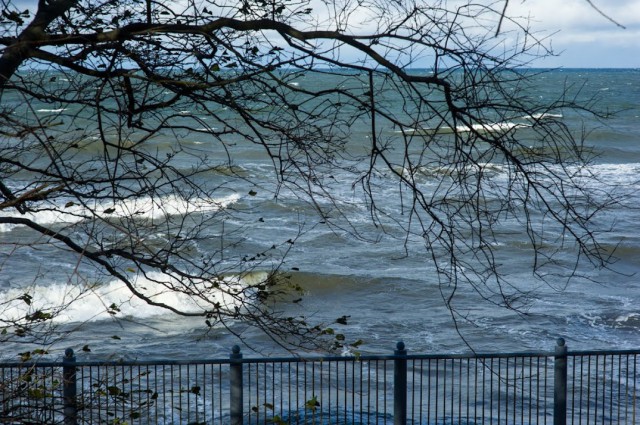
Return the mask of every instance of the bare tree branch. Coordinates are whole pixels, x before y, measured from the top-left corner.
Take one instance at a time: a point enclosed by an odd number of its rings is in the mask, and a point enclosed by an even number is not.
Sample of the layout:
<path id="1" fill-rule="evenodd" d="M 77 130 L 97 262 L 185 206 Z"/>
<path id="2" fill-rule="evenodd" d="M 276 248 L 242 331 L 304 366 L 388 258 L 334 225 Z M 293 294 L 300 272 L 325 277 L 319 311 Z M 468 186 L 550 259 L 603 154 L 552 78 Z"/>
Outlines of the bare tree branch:
<path id="1" fill-rule="evenodd" d="M 37 244 L 14 239 L 13 229 L 22 228 L 77 266 L 73 275 L 122 281 L 133 298 L 178 315 L 201 318 L 207 330 L 220 326 L 242 336 L 237 324 L 255 327 L 279 344 L 310 347 L 327 336 L 338 347 L 322 323 L 312 323 L 303 310 L 293 315 L 303 289 L 288 280 L 284 262 L 297 241 L 320 225 L 366 244 L 383 236 L 395 237 L 408 253 L 416 239 L 424 249 L 424 262 L 436 271 L 443 301 L 454 320 L 465 320 L 456 302 L 463 291 L 502 308 L 523 312 L 530 294 L 505 273 L 503 241 L 515 227 L 526 239 L 532 274 L 548 285 L 578 277 L 585 266 L 608 268 L 612 260 L 594 223 L 617 199 L 606 183 L 583 167 L 593 158 L 581 137 L 562 120 L 566 110 L 594 113 L 593 102 L 572 86 L 544 99 L 532 95 L 537 72 L 521 68 L 550 50 L 525 21 L 508 16 L 507 0 L 499 11 L 493 2 L 448 7 L 447 2 L 429 3 L 365 1 L 355 5 L 326 2 L 327 20 L 316 18 L 309 2 L 189 2 L 184 5 L 162 0 L 141 2 L 42 1 L 30 22 L 19 13 L 0 25 L 0 100 L 0 224 L 7 225 L 7 245 L 37 253 Z M 260 240 L 263 208 L 305 212 L 299 223 L 288 223 L 268 241 Z M 0 318 L 0 325 L 24 336 L 45 322 L 19 317 Z M 365 231 L 353 212 L 364 205 L 373 231 Z M 190 299 L 189 308 L 162 297 L 170 293 Z M 521 37 L 502 36 L 501 29 L 507 21 Z M 56 217 L 48 223 L 39 221 L 46 213 Z"/>

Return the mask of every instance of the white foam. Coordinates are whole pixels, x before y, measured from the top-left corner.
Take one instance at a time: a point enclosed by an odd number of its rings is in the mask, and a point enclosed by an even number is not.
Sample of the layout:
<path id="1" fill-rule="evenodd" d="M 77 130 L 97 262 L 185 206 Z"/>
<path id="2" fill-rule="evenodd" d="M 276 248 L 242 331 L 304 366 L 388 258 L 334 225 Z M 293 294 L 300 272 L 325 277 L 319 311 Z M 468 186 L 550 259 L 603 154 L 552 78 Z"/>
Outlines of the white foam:
<path id="1" fill-rule="evenodd" d="M 170 195 L 159 198 L 144 197 L 118 202 L 114 204 L 105 202 L 95 203 L 91 206 L 74 204 L 54 206 L 52 209 L 29 213 L 23 215 L 18 212 L 3 212 L 4 216 L 25 218 L 41 225 L 48 225 L 62 223 L 72 224 L 93 217 L 93 213 L 107 217 L 131 217 L 153 219 L 161 219 L 176 215 L 186 215 L 197 213 L 213 212 L 226 208 L 240 199 L 239 194 L 232 194 L 225 197 L 208 199 L 186 199 L 177 195 Z M 11 224 L 0 224 L 0 232 L 10 231 L 18 225 Z"/>
<path id="2" fill-rule="evenodd" d="M 498 123 L 489 123 L 473 124 L 470 126 L 463 125 L 454 127 L 443 126 L 432 128 L 404 129 L 403 132 L 421 135 L 449 134 L 468 133 L 472 132 L 484 134 L 485 133 L 492 133 L 507 132 L 516 129 L 529 127 L 532 125 L 528 124 L 511 122 L 502 122 Z"/>
<path id="3" fill-rule="evenodd" d="M 472 132 L 483 134 L 490 133 L 505 133 L 512 130 L 531 127 L 533 124 L 520 122 L 504 121 L 495 123 L 477 123 L 470 126 L 462 125 L 454 127 L 446 126 L 440 126 L 432 128 L 427 127 L 423 128 L 406 129 L 402 130 L 403 133 L 408 134 L 426 135 L 447 134 L 469 133 Z M 558 119 L 563 118 L 563 114 L 545 113 L 536 113 L 531 115 L 527 115 L 519 118 L 514 118 L 515 120 L 538 121 L 548 119 Z"/>
<path id="4" fill-rule="evenodd" d="M 174 215 L 186 215 L 196 213 L 211 212 L 220 210 L 238 201 L 240 197 L 237 193 L 222 198 L 212 199 L 186 199 L 176 195 L 170 195 L 157 199 L 147 197 L 135 199 L 117 203 L 111 206 L 102 205 L 97 207 L 96 211 L 100 212 L 102 207 L 104 207 L 103 212 L 108 211 L 109 216 L 116 217 L 127 217 L 133 215 L 144 218 L 159 219 Z"/>
<path id="5" fill-rule="evenodd" d="M 625 323 L 638 320 L 639 317 L 640 319 L 640 313 L 631 312 L 627 312 L 627 313 L 619 315 L 619 316 L 615 318 L 615 321 L 619 323 Z"/>
<path id="6" fill-rule="evenodd" d="M 586 175 L 591 172 L 601 181 L 605 182 L 610 186 L 615 186 L 619 189 L 627 188 L 636 189 L 640 189 L 640 183 L 637 176 L 640 172 L 640 163 L 617 164 L 609 163 L 602 164 L 591 164 L 583 170 Z M 579 167 L 568 168 L 569 170 L 577 174 L 583 171 Z M 600 181 L 590 181 L 597 187 L 601 186 Z"/>
<path id="7" fill-rule="evenodd" d="M 39 109 L 35 112 L 48 113 L 58 113 L 62 112 L 66 110 L 66 108 L 61 108 L 57 109 Z"/>
<path id="8" fill-rule="evenodd" d="M 523 117 L 522 118 L 522 119 L 531 120 L 539 120 L 557 118 L 563 118 L 563 114 L 543 113 L 538 113 L 531 115 L 527 115 Z"/>
<path id="9" fill-rule="evenodd" d="M 84 208 L 77 206 L 73 206 L 73 207 L 56 210 L 48 210 L 31 213 L 22 214 L 12 211 L 7 212 L 3 210 L 3 216 L 15 218 L 23 218 L 44 226 L 59 223 L 66 223 L 70 224 L 82 221 L 85 217 L 83 215 Z M 22 227 L 22 225 L 8 224 L 0 224 L 0 233 L 12 231 L 15 227 Z"/>
<path id="10" fill-rule="evenodd" d="M 166 315 L 168 311 L 161 307 L 151 305 L 133 295 L 129 288 L 120 280 L 114 280 L 105 284 L 92 287 L 75 283 L 54 283 L 47 285 L 37 285 L 31 288 L 16 288 L 0 293 L 1 317 L 6 320 L 17 319 L 37 311 L 49 312 L 61 306 L 69 306 L 62 311 L 54 315 L 53 323 L 80 323 L 108 319 L 114 312 L 116 317 L 126 317 L 141 319 Z M 131 278 L 135 289 L 154 301 L 185 312 L 196 313 L 211 309 L 214 304 L 218 303 L 225 309 L 233 311 L 236 306 L 240 306 L 242 299 L 241 291 L 247 286 L 267 279 L 267 272 L 256 272 L 243 277 L 235 276 L 224 277 L 221 284 L 228 294 L 213 288 L 210 281 L 191 282 L 183 285 L 171 276 L 158 272 L 152 272 L 146 276 L 140 275 Z M 179 291 L 169 289 L 169 286 L 202 295 L 195 297 Z M 31 296 L 31 306 L 18 298 L 26 293 Z M 117 311 L 110 307 L 116 305 Z"/>

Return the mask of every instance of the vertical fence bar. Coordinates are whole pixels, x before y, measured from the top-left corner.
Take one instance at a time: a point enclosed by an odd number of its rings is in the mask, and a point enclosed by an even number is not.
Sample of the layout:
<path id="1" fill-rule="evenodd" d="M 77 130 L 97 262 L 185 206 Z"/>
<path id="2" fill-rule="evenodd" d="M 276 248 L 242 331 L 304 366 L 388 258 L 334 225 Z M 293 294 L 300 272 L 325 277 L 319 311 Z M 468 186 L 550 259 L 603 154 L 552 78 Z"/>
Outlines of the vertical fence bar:
<path id="1" fill-rule="evenodd" d="M 76 395 L 77 395 L 75 358 L 74 351 L 70 348 L 65 349 L 65 355 L 63 358 L 63 396 L 64 408 L 63 412 L 65 425 L 77 425 L 77 404 Z"/>
<path id="2" fill-rule="evenodd" d="M 557 345 L 555 350 L 554 365 L 554 425 L 566 425 L 567 415 L 567 404 L 566 400 L 567 394 L 567 347 L 563 338 L 559 338 L 557 341 Z"/>
<path id="3" fill-rule="evenodd" d="M 230 356 L 230 421 L 231 425 L 243 425 L 243 373 L 242 356 L 239 346 L 235 345 L 232 349 L 232 353 Z"/>
<path id="4" fill-rule="evenodd" d="M 401 341 L 397 343 L 397 348 L 394 353 L 396 357 L 394 360 L 394 425 L 406 425 L 407 417 L 407 359 L 406 361 L 407 351 L 404 342 Z"/>

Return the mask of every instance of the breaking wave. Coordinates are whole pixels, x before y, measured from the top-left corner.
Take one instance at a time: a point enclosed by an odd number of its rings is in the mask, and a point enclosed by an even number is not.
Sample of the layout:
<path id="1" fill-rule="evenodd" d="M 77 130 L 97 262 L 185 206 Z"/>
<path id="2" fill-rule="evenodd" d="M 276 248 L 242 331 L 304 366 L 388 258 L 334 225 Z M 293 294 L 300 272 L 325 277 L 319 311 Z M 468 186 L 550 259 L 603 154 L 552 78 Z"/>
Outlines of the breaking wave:
<path id="1" fill-rule="evenodd" d="M 75 204 L 71 200 L 65 205 L 59 205 L 50 209 L 24 214 L 14 212 L 4 215 L 8 217 L 22 217 L 41 225 L 65 224 L 72 224 L 101 215 L 108 218 L 129 217 L 152 219 L 162 219 L 176 215 L 187 215 L 197 213 L 215 212 L 226 208 L 240 199 L 240 195 L 234 194 L 219 198 L 203 199 L 204 198 L 189 199 L 173 194 L 159 198 L 144 197 L 113 203 L 101 202 L 91 206 Z M 10 231 L 20 225 L 10 224 L 0 224 L 0 233 Z"/>
<path id="2" fill-rule="evenodd" d="M 120 280 L 112 280 L 107 283 L 90 285 L 67 282 L 63 283 L 37 284 L 29 288 L 22 287 L 9 289 L 0 293 L 0 316 L 5 320 L 17 319 L 38 311 L 53 313 L 53 323 L 81 323 L 108 319 L 112 317 L 124 317 L 136 319 L 143 319 L 165 315 L 167 310 L 161 307 L 151 305 L 133 295 L 130 289 Z M 224 277 L 224 287 L 235 296 L 214 288 L 211 281 L 196 282 L 197 292 L 206 295 L 206 300 L 197 298 L 176 290 L 167 289 L 172 286 L 179 288 L 182 284 L 170 276 L 159 272 L 151 272 L 147 276 L 139 275 L 132 278 L 133 286 L 146 297 L 157 303 L 161 303 L 181 311 L 195 313 L 211 309 L 214 304 L 218 303 L 226 309 L 231 309 L 241 304 L 243 287 L 266 280 L 269 275 L 265 272 L 255 272 L 241 276 L 233 275 Z M 67 305 L 65 309 L 55 313 L 57 307 Z M 29 303 L 25 302 L 25 293 L 29 296 Z M 190 285 L 189 290 L 195 290 Z"/>
<path id="3" fill-rule="evenodd" d="M 444 134 L 475 133 L 483 134 L 494 133 L 505 133 L 509 131 L 521 128 L 531 127 L 531 124 L 510 122 L 501 122 L 499 123 L 491 123 L 473 124 L 470 126 L 463 125 L 454 127 L 445 126 L 441 126 L 433 128 L 428 128 L 409 129 L 403 130 L 404 133 L 420 135 L 437 135 Z"/>

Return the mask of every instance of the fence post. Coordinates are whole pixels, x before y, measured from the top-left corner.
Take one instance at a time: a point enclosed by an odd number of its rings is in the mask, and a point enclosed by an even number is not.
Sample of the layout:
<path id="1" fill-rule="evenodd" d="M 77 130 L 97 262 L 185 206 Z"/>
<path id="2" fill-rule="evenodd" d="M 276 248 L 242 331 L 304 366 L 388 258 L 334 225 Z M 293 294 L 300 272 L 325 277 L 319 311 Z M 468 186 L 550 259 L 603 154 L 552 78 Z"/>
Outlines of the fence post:
<path id="1" fill-rule="evenodd" d="M 554 425 L 566 425 L 567 415 L 567 347 L 563 338 L 559 338 L 555 349 L 554 366 L 555 367 L 554 374 Z"/>
<path id="2" fill-rule="evenodd" d="M 406 358 L 407 352 L 403 341 L 398 342 L 394 353 L 396 357 L 394 360 L 394 425 L 406 425 L 407 417 L 407 362 Z"/>
<path id="3" fill-rule="evenodd" d="M 76 360 L 73 349 L 67 347 L 63 360 L 63 401 L 64 405 L 63 409 L 64 423 L 66 425 L 77 425 L 77 403 L 76 368 L 75 364 Z"/>
<path id="4" fill-rule="evenodd" d="M 230 356 L 230 413 L 231 425 L 243 425 L 243 373 L 242 356 L 239 346 L 235 345 L 232 349 L 232 353 Z"/>

